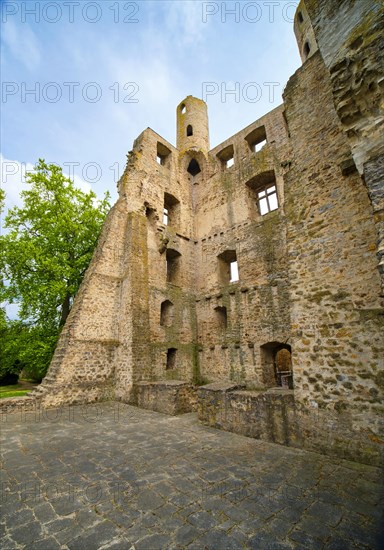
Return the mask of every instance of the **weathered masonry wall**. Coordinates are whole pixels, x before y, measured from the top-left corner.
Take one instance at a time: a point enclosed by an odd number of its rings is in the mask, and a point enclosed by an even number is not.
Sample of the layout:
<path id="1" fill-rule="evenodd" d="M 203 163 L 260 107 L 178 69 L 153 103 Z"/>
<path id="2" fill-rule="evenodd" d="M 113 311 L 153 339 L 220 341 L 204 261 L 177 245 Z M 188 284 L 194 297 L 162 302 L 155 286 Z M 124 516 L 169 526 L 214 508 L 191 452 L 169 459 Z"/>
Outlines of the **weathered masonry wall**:
<path id="1" fill-rule="evenodd" d="M 198 325 L 199 361 L 202 379 L 210 383 L 216 380 L 231 380 L 247 383 L 257 388 L 270 384 L 262 360 L 261 346 L 274 342 L 288 343 L 290 338 L 290 320 L 286 244 L 286 227 L 284 209 L 284 180 L 290 148 L 283 109 L 281 106 L 209 152 L 209 178 L 207 185 L 199 186 L 196 210 L 198 260 L 201 267 L 197 290 L 196 304 Z M 264 181 L 271 181 L 276 186 L 279 208 L 265 216 L 260 215 L 257 202 L 257 192 Z M 238 264 L 239 282 L 231 282 L 222 272 L 226 265 L 220 258 L 229 251 L 235 253 Z M 263 138 L 267 141 L 257 152 L 253 150 L 253 142 Z M 229 154 L 233 159 L 233 166 L 227 166 L 226 160 Z M 220 311 L 225 311 L 226 321 L 220 320 Z"/>
<path id="2" fill-rule="evenodd" d="M 211 150 L 206 103 L 189 95 L 177 108 L 177 148 L 148 128 L 136 139 L 118 188 L 120 197 L 108 216 L 93 258 L 61 336 L 49 371 L 42 385 L 24 401 L 1 403 L 2 409 L 37 405 L 52 407 L 67 403 L 116 399 L 174 415 L 198 408 L 201 422 L 246 435 L 374 464 L 382 462 L 384 445 L 383 411 L 384 394 L 383 226 L 384 204 L 383 118 L 382 37 L 383 8 L 374 0 L 301 0 L 296 14 L 294 28 L 303 63 L 286 85 L 283 104 Z"/>
<path id="3" fill-rule="evenodd" d="M 292 326 L 292 344 L 295 384 L 295 398 L 311 407 L 340 411 L 349 410 L 351 427 L 375 431 L 379 429 L 383 398 L 382 368 L 383 316 L 380 281 L 375 254 L 376 234 L 371 205 L 364 182 L 357 172 L 342 174 L 342 163 L 349 150 L 349 145 L 332 103 L 332 91 L 325 66 L 320 54 L 316 52 L 291 79 L 285 91 L 284 98 L 292 145 L 292 166 L 286 177 L 287 240 L 288 244 Z M 312 88 L 318 90 L 316 103 L 309 92 Z M 305 119 L 311 120 L 311 124 L 304 124 Z"/>
<path id="4" fill-rule="evenodd" d="M 315 43 L 314 50 L 318 46 L 329 73 L 333 103 L 350 147 L 350 155 L 344 159 L 343 166 L 345 171 L 353 170 L 355 166 L 364 177 L 373 208 L 377 234 L 377 248 L 378 266 L 381 277 L 382 290 L 384 293 L 384 212 L 383 185 L 378 184 L 384 180 L 384 142 L 382 137 L 384 132 L 384 6 L 379 0 L 303 0 L 297 9 L 304 14 L 304 20 L 301 24 L 296 16 L 295 29 L 298 40 L 303 40 L 309 26 Z"/>
<path id="5" fill-rule="evenodd" d="M 363 431 L 359 433 L 352 429 L 348 414 L 338 414 L 336 418 L 321 410 L 304 411 L 295 400 L 294 391 L 287 389 L 272 389 L 265 391 L 250 391 L 230 383 L 215 383 L 199 388 L 197 409 L 199 420 L 206 425 L 254 438 L 298 448 L 302 448 L 350 460 L 356 460 L 375 465 L 383 463 L 383 446 L 374 438 L 368 439 Z"/>

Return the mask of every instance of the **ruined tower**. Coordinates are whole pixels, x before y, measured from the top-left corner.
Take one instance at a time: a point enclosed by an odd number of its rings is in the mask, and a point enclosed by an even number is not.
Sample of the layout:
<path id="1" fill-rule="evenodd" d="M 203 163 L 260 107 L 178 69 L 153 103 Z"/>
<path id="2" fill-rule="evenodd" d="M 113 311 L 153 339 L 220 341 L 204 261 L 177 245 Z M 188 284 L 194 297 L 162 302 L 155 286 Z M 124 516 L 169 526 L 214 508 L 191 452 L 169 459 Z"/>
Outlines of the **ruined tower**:
<path id="1" fill-rule="evenodd" d="M 173 414 L 198 407 L 200 419 L 212 425 L 285 444 L 304 447 L 376 464 L 382 458 L 384 366 L 383 337 L 383 142 L 382 36 L 383 10 L 375 0 L 356 2 L 345 0 L 301 1 L 295 16 L 295 32 L 303 63 L 286 85 L 283 104 L 210 150 L 207 108 L 202 100 L 189 96 L 177 106 L 177 144 L 176 148 L 148 127 L 135 141 L 119 185 L 119 198 L 109 214 L 92 261 L 63 330 L 47 377 L 32 397 L 48 406 L 113 398 Z"/>

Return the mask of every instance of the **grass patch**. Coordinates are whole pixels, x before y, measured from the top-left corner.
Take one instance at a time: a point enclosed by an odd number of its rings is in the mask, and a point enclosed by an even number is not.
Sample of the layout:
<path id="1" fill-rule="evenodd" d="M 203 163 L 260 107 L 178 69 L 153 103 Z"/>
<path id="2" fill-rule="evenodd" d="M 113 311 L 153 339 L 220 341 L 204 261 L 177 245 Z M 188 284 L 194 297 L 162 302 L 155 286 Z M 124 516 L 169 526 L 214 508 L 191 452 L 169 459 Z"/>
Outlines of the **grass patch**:
<path id="1" fill-rule="evenodd" d="M 15 385 L 8 385 L 0 386 L 0 394 L 4 392 L 14 391 L 19 390 L 20 392 L 20 386 L 17 384 L 13 384 Z"/>
<path id="2" fill-rule="evenodd" d="M 4 387 L 2 388 L 0 388 L 0 399 L 4 398 L 15 397 L 21 397 L 28 394 L 29 392 L 33 390 L 17 390 L 5 391 Z"/>

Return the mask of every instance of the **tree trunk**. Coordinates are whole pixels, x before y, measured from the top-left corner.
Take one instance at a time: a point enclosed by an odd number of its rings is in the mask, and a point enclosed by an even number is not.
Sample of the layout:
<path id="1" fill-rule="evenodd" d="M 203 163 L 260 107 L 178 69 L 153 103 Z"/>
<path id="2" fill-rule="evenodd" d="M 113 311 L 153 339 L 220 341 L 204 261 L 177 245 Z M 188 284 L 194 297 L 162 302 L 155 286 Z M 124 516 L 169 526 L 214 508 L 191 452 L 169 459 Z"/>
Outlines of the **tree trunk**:
<path id="1" fill-rule="evenodd" d="M 60 327 L 64 326 L 65 323 L 70 311 L 70 302 L 71 296 L 67 291 L 64 301 L 62 305 L 61 317 L 60 322 Z"/>

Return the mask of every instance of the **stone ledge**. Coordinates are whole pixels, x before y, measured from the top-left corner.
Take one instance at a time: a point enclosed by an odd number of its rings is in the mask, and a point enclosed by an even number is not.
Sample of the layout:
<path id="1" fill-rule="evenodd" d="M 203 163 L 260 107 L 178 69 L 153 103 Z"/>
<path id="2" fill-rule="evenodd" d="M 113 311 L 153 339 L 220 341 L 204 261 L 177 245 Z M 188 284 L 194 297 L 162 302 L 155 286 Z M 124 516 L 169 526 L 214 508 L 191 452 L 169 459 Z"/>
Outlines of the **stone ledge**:
<path id="1" fill-rule="evenodd" d="M 197 390 L 199 391 L 203 391 L 224 392 L 228 392 L 245 388 L 245 385 L 241 384 L 235 384 L 232 382 L 227 382 L 223 381 L 225 382 L 218 382 L 209 384 L 202 386 Z"/>
<path id="2" fill-rule="evenodd" d="M 286 445 L 290 444 L 289 419 L 294 410 L 294 394 L 293 390 L 277 389 L 269 389 L 260 391 L 254 390 L 242 390 L 240 385 L 225 383 L 216 383 L 200 388 L 198 394 L 198 413 L 199 421 L 210 426 L 254 438 Z"/>
<path id="3" fill-rule="evenodd" d="M 194 411 L 196 407 L 196 387 L 186 381 L 168 380 L 163 381 L 142 381 L 134 384 L 133 389 L 129 403 L 141 408 L 171 415 L 175 415 L 182 414 Z"/>
<path id="4" fill-rule="evenodd" d="M 182 381 L 174 380 L 166 380 L 164 381 L 147 381 L 137 382 L 135 385 L 136 387 L 147 386 L 168 387 L 173 387 L 190 385 L 187 383 Z"/>
<path id="5" fill-rule="evenodd" d="M 39 403 L 38 399 L 29 397 L 27 396 L 4 398 L 0 400 L 0 413 L 3 415 L 9 413 L 25 410 L 31 410 L 37 406 L 36 404 Z"/>

